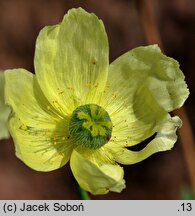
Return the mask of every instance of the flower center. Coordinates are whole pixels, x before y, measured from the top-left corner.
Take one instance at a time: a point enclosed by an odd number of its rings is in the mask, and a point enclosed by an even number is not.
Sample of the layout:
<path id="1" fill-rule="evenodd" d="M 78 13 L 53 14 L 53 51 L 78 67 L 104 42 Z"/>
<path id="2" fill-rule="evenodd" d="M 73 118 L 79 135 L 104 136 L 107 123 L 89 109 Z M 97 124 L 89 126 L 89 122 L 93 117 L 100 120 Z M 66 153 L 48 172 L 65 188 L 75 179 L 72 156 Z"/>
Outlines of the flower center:
<path id="1" fill-rule="evenodd" d="M 73 112 L 70 120 L 69 127 L 70 136 L 74 139 L 75 139 L 76 144 L 90 149 L 97 149 L 101 147 L 107 143 L 110 140 L 112 132 L 112 123 L 109 114 L 101 107 L 95 104 L 88 104 L 77 107 Z"/>

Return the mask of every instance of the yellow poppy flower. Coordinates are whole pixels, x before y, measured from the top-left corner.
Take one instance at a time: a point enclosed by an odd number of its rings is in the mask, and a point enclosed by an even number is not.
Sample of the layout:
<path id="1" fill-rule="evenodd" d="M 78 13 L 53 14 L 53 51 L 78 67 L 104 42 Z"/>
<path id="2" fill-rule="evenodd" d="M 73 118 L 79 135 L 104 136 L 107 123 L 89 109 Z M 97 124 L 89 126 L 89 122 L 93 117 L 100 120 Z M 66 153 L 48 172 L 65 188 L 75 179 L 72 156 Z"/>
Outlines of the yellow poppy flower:
<path id="1" fill-rule="evenodd" d="M 94 194 L 105 194 L 111 191 L 119 192 L 125 188 L 124 174 L 123 169 L 119 164 L 132 164 L 143 160 L 154 153 L 171 149 L 176 141 L 176 128 L 182 125 L 179 117 L 172 117 L 167 113 L 182 106 L 189 93 L 184 80 L 184 76 L 175 60 L 162 54 L 157 45 L 136 48 L 124 54 L 109 65 L 107 36 L 102 22 L 93 14 L 88 13 L 82 9 L 70 9 L 60 24 L 43 28 L 37 38 L 34 63 L 35 67 L 35 75 L 23 69 L 6 70 L 5 101 L 12 107 L 12 113 L 9 120 L 9 128 L 16 147 L 16 155 L 28 166 L 39 171 L 50 171 L 62 167 L 70 160 L 70 165 L 74 176 L 82 188 Z M 145 148 L 138 152 L 130 151 L 126 147 L 135 145 L 156 133 L 155 137 Z"/>

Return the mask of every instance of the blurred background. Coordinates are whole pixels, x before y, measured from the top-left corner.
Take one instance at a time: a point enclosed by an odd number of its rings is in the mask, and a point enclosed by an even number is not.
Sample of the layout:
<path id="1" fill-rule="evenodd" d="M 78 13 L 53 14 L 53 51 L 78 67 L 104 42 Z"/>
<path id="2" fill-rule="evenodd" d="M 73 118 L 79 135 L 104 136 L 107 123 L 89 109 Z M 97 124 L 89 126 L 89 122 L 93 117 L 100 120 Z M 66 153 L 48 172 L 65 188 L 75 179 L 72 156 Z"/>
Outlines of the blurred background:
<path id="1" fill-rule="evenodd" d="M 147 7 L 143 7 L 144 1 L 138 0 L 34 0 L 0 0 L 0 70 L 22 67 L 34 73 L 33 62 L 35 43 L 36 38 L 40 30 L 46 25 L 51 25 L 60 22 L 68 9 L 79 6 L 90 12 L 94 12 L 97 16 L 103 20 L 108 35 L 110 47 L 110 61 L 112 61 L 120 55 L 133 48 L 142 45 L 146 45 L 150 42 L 147 36 L 145 27 L 150 19 L 147 15 Z M 179 139 L 172 151 L 156 154 L 141 163 L 129 166 L 124 166 L 126 183 L 127 187 L 122 193 L 112 193 L 102 196 L 91 196 L 92 199 L 183 199 L 190 194 L 194 173 L 189 174 L 189 166 L 194 167 L 193 160 L 191 162 L 187 161 L 189 152 L 195 160 L 194 146 L 188 147 Z M 185 104 L 185 109 L 189 118 L 193 133 L 195 129 L 195 101 L 193 100 L 195 95 L 195 73 L 193 72 L 195 67 L 195 7 L 194 0 L 148 0 L 150 9 L 154 12 L 153 17 L 158 28 L 164 49 L 166 54 L 178 60 L 186 78 L 191 93 L 189 98 Z M 0 199 L 80 199 L 77 191 L 77 187 L 74 181 L 68 164 L 59 170 L 46 173 L 37 172 L 27 167 L 19 160 L 15 156 L 13 143 L 11 138 L 8 140 L 0 140 Z M 152 29 L 149 33 L 149 37 L 153 35 Z M 150 25 L 146 31 L 150 31 Z M 149 24 L 154 25 L 153 21 Z M 185 123 L 183 126 L 185 132 Z"/>

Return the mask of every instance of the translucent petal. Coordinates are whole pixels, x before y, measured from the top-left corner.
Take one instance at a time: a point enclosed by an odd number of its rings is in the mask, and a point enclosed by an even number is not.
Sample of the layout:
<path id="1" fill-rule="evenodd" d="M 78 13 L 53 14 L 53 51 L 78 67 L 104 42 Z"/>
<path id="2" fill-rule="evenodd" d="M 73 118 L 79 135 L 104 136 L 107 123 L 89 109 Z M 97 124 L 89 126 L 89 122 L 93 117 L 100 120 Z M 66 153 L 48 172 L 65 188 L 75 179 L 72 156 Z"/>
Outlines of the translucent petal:
<path id="1" fill-rule="evenodd" d="M 123 169 L 118 165 L 111 164 L 107 163 L 107 164 L 98 165 L 98 163 L 94 163 L 94 161 L 90 160 L 80 153 L 76 150 L 74 150 L 71 156 L 70 163 L 71 168 L 74 176 L 75 178 L 78 182 L 81 187 L 87 191 L 88 191 L 95 195 L 100 194 L 105 194 L 109 192 L 109 191 L 120 192 L 125 188 L 125 182 L 123 178 L 124 174 Z"/>
<path id="2" fill-rule="evenodd" d="M 37 78 L 41 88 L 46 95 L 51 104 L 64 115 L 71 114 L 73 110 L 81 104 L 92 103 L 97 100 L 99 96 L 98 92 L 103 90 L 107 81 L 108 65 L 108 45 L 107 36 L 102 21 L 97 18 L 94 14 L 90 14 L 80 8 L 69 10 L 68 14 L 64 16 L 63 20 L 59 25 L 46 27 L 41 31 L 36 41 L 35 62 L 35 69 Z"/>
<path id="3" fill-rule="evenodd" d="M 9 119 L 9 129 L 14 141 L 16 149 L 16 154 L 22 161 L 35 170 L 44 171 L 54 170 L 64 165 L 69 160 L 73 145 L 68 136 L 68 119 L 64 118 L 62 119 L 56 111 L 51 108 L 51 106 L 45 98 L 37 84 L 36 79 L 34 75 L 22 69 L 17 69 L 13 70 L 9 70 L 5 72 L 5 95 L 6 103 L 10 105 L 12 109 L 12 113 Z"/>
<path id="4" fill-rule="evenodd" d="M 173 110 L 182 106 L 189 93 L 185 82 L 183 73 L 179 69 L 179 65 L 175 60 L 166 56 L 161 53 L 157 45 L 150 45 L 152 46 L 139 47 L 128 52 L 117 59 L 110 65 L 109 72 L 109 78 L 107 87 L 104 94 L 103 100 L 101 104 L 109 114 L 114 125 L 112 139 L 119 144 L 129 146 L 134 145 L 146 139 L 159 130 L 159 125 L 166 117 L 168 112 Z"/>
<path id="5" fill-rule="evenodd" d="M 160 126 L 158 131 L 154 139 L 143 149 L 139 151 L 131 151 L 125 148 L 120 147 L 115 144 L 115 148 L 114 149 L 114 144 L 111 145 L 112 151 L 114 155 L 115 160 L 120 163 L 123 164 L 132 164 L 137 163 L 147 158 L 153 154 L 158 152 L 170 150 L 172 149 L 177 139 L 176 131 L 179 126 L 180 128 L 182 124 L 180 119 L 176 116 L 172 118 L 169 116 Z"/>
<path id="6" fill-rule="evenodd" d="M 10 108 L 6 105 L 5 106 L 4 95 L 4 87 L 5 81 L 4 76 L 4 72 L 0 72 L 0 139 L 4 139 L 9 138 L 9 134 L 7 126 L 8 117 L 10 112 Z"/>

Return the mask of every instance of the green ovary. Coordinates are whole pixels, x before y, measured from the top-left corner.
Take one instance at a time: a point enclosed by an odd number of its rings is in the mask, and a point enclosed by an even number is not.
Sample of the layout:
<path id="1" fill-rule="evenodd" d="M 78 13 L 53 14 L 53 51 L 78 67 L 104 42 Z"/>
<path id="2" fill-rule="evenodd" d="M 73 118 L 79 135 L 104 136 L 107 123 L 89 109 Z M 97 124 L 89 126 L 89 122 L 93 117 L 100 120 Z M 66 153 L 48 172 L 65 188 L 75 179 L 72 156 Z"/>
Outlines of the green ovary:
<path id="1" fill-rule="evenodd" d="M 101 107 L 95 104 L 88 104 L 77 107 L 73 112 L 70 120 L 69 127 L 70 136 L 74 139 L 76 144 L 90 149 L 97 149 L 101 147 L 107 143 L 110 140 L 112 132 L 112 123 L 109 114 Z"/>

